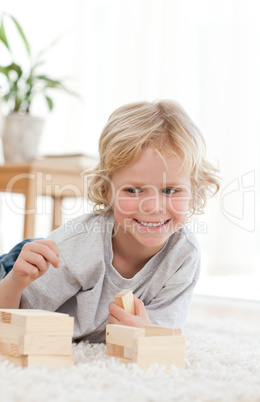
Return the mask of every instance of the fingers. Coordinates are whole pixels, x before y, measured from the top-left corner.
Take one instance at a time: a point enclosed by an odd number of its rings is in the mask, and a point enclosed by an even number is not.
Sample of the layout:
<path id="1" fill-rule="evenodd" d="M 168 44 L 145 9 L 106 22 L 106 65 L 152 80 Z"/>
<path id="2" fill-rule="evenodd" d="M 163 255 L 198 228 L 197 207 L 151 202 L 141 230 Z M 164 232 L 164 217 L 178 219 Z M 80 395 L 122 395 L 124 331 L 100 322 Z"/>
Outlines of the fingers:
<path id="1" fill-rule="evenodd" d="M 111 314 L 115 316 L 120 320 L 121 320 L 127 316 L 130 318 L 134 316 L 128 312 L 121 307 L 116 304 L 115 302 L 111 302 L 109 306 L 109 310 Z M 134 295 L 132 296 L 134 296 L 136 316 L 142 317 L 147 315 L 146 312 L 144 305 L 145 304 Z"/>
<path id="2" fill-rule="evenodd" d="M 41 272 L 45 272 L 48 268 L 49 267 L 49 263 L 39 252 L 35 252 L 31 250 L 25 249 L 21 255 L 22 260 L 21 262 L 24 270 L 26 271 L 26 267 L 28 267 L 28 268 L 32 265 L 36 268 Z"/>
<path id="3" fill-rule="evenodd" d="M 126 315 L 127 315 L 131 316 L 132 315 L 117 305 L 115 302 L 111 302 L 109 305 L 109 310 L 110 314 L 114 317 L 119 321 L 120 321 L 124 320 Z"/>
<path id="4" fill-rule="evenodd" d="M 36 279 L 44 273 L 46 271 L 40 270 L 39 270 L 37 266 L 32 265 L 32 264 L 27 262 L 23 260 L 21 260 L 18 267 L 15 266 L 11 273 L 12 274 L 18 273 L 20 275 L 27 276 L 34 279 L 35 280 Z"/>
<path id="5" fill-rule="evenodd" d="M 115 324 L 119 325 L 120 323 L 120 321 L 115 318 L 115 317 L 110 314 L 109 313 L 108 318 L 109 324 Z"/>
<path id="6" fill-rule="evenodd" d="M 19 288 L 23 289 L 35 280 L 45 274 L 51 264 L 57 268 L 60 266 L 59 255 L 59 251 L 57 246 L 54 241 L 48 240 L 37 240 L 35 241 L 29 242 L 24 245 L 10 273 L 10 276 Z"/>
<path id="7" fill-rule="evenodd" d="M 148 314 L 146 310 L 143 302 L 134 295 L 135 305 L 136 314 L 140 319 L 143 324 L 143 325 L 147 325 L 151 324 L 151 322 Z"/>
<path id="8" fill-rule="evenodd" d="M 55 268 L 59 267 L 60 263 L 58 256 L 59 255 L 59 251 L 55 242 L 48 240 L 42 240 L 40 241 L 29 242 L 24 245 L 20 254 L 24 261 L 36 266 L 41 271 L 45 271 L 48 267 L 51 263 Z"/>
<path id="9" fill-rule="evenodd" d="M 117 305 L 114 301 L 109 304 L 109 313 L 110 313 L 108 317 L 109 323 L 114 324 L 126 325 L 127 326 L 142 327 L 147 324 L 151 324 L 149 317 L 147 313 L 143 302 L 134 296 L 135 301 L 136 315 L 133 315 Z"/>
<path id="10" fill-rule="evenodd" d="M 36 243 L 48 245 L 58 257 L 59 255 L 59 250 L 56 243 L 55 242 L 51 240 L 47 240 L 43 239 L 44 240 L 36 240 L 33 242 L 31 243 Z"/>
<path id="11" fill-rule="evenodd" d="M 139 299 L 134 295 L 135 307 L 136 315 L 140 317 L 146 317 L 147 315 L 143 301 L 142 301 Z"/>

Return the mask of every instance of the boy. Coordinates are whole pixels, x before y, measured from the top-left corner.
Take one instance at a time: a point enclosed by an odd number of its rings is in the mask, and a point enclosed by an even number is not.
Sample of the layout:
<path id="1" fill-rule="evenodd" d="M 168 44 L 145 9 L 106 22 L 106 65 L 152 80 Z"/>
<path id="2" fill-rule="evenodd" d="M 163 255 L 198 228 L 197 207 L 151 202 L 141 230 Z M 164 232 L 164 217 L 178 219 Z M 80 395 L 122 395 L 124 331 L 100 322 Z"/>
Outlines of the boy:
<path id="1" fill-rule="evenodd" d="M 183 327 L 194 287 L 199 277 L 200 263 L 199 247 L 195 236 L 187 230 L 185 224 L 191 215 L 202 212 L 209 191 L 217 192 L 219 187 L 216 171 L 205 159 L 205 144 L 200 132 L 180 105 L 172 101 L 165 100 L 154 103 L 139 102 L 123 106 L 111 115 L 101 135 L 99 144 L 100 162 L 95 168 L 85 173 L 88 183 L 88 198 L 93 204 L 93 213 L 83 215 L 67 223 L 50 235 L 47 240 L 37 240 L 25 244 L 12 269 L 0 283 L 0 308 L 34 308 L 67 313 L 75 317 L 74 339 L 87 339 L 92 342 L 104 341 L 106 322 L 139 327 L 149 323 L 175 327 Z M 131 288 L 135 296 L 136 316 L 131 315 L 112 302 L 114 295 L 124 288 Z"/>

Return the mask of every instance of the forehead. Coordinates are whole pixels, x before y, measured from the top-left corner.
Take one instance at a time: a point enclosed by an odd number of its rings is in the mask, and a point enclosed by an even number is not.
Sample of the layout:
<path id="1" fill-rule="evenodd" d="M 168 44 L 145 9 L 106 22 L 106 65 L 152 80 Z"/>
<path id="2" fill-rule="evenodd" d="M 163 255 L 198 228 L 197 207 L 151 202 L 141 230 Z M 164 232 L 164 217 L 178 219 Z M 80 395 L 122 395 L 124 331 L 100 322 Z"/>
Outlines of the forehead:
<path id="1" fill-rule="evenodd" d="M 117 182 L 119 185 L 125 183 L 147 184 L 151 183 L 155 184 L 159 184 L 165 181 L 178 184 L 187 184 L 190 180 L 189 175 L 185 170 L 183 166 L 183 160 L 177 155 L 162 154 L 150 147 L 143 149 L 137 159 L 133 162 L 128 164 L 122 168 L 116 170 L 112 176 L 112 180 Z"/>

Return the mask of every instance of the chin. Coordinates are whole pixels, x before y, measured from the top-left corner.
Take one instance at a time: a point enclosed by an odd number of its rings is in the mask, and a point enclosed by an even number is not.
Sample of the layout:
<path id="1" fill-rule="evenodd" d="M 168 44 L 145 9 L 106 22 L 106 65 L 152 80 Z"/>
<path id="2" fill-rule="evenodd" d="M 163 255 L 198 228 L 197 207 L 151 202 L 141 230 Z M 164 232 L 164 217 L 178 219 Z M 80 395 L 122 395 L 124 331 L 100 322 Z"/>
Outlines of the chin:
<path id="1" fill-rule="evenodd" d="M 168 237 L 166 238 L 162 239 L 135 239 L 139 242 L 138 243 L 145 247 L 159 247 L 164 245 L 168 239 Z"/>

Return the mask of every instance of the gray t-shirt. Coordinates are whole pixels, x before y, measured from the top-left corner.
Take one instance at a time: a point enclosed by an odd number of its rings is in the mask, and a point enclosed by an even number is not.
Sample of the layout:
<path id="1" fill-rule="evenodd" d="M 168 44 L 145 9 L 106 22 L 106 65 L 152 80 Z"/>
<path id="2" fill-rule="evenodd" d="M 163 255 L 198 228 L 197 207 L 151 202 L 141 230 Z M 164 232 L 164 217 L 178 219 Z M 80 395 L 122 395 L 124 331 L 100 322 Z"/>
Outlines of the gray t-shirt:
<path id="1" fill-rule="evenodd" d="M 200 254 L 197 240 L 193 234 L 189 232 L 185 226 L 180 230 L 172 235 L 162 249 L 148 261 L 144 267 L 132 278 L 128 279 L 122 277 L 112 265 L 113 256 L 112 241 L 114 218 L 112 213 L 100 216 L 93 213 L 88 213 L 69 221 L 51 234 L 48 238 L 55 241 L 59 249 L 61 266 L 57 269 L 51 266 L 46 273 L 31 284 L 25 289 L 22 296 L 20 308 L 26 308 L 41 309 L 66 313 L 74 317 L 74 339 L 83 339 L 92 342 L 101 342 L 105 340 L 105 328 L 108 321 L 108 312 L 109 303 L 114 300 L 114 295 L 124 289 L 131 289 L 136 296 L 143 301 L 152 324 L 180 328 L 184 326 L 185 321 L 193 290 L 199 276 L 200 262 Z"/>

